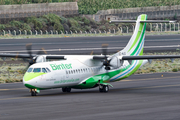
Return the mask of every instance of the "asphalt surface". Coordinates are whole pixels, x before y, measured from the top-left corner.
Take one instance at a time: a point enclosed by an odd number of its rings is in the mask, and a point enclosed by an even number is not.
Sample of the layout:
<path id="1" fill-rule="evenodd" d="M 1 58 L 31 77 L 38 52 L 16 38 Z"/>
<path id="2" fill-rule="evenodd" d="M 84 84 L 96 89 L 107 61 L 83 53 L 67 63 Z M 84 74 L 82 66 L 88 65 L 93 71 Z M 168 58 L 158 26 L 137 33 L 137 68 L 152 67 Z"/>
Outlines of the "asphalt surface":
<path id="1" fill-rule="evenodd" d="M 63 55 L 68 54 L 89 54 L 92 52 L 95 54 L 100 54 L 102 53 L 101 46 L 103 44 L 109 44 L 108 51 L 109 55 L 110 54 L 114 53 L 124 48 L 128 42 L 131 36 L 107 36 L 103 37 L 76 37 L 56 38 L 48 38 L 28 39 L 1 39 L 0 42 L 0 53 L 26 53 L 26 47 L 25 47 L 27 43 L 32 43 L 32 47 L 34 55 L 39 49 L 44 48 L 47 52 L 49 54 L 59 54 Z M 147 35 L 145 39 L 145 45 L 144 52 L 148 52 L 175 51 L 180 48 L 180 35 Z"/>
<path id="2" fill-rule="evenodd" d="M 60 89 L 45 90 L 41 92 L 38 96 L 32 97 L 26 88 L 20 83 L 0 84 L 0 120 L 35 120 L 35 119 L 39 120 L 43 119 L 44 120 L 90 120 L 94 119 L 99 120 L 139 120 L 180 120 L 180 73 L 157 73 L 155 74 L 134 75 L 122 81 L 112 83 L 113 86 L 108 93 L 99 93 L 97 88 L 85 90 L 75 90 L 73 89 L 71 93 L 62 93 Z"/>

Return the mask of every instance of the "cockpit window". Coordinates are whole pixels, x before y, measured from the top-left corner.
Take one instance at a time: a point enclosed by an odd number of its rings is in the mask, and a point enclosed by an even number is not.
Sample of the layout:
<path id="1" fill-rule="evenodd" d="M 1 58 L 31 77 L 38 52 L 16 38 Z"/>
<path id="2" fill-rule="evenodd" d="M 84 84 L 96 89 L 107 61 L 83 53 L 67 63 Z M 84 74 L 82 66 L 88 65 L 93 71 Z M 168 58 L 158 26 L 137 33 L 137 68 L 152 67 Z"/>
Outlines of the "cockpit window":
<path id="1" fill-rule="evenodd" d="M 47 72 L 45 68 L 42 68 L 42 72 L 44 73 L 48 73 Z"/>
<path id="2" fill-rule="evenodd" d="M 48 69 L 50 68 L 46 68 L 47 71 L 50 72 L 52 72 Z"/>
<path id="3" fill-rule="evenodd" d="M 34 68 L 33 72 L 41 72 L 41 68 Z"/>
<path id="4" fill-rule="evenodd" d="M 33 68 L 30 68 L 26 71 L 28 72 L 32 72 Z"/>

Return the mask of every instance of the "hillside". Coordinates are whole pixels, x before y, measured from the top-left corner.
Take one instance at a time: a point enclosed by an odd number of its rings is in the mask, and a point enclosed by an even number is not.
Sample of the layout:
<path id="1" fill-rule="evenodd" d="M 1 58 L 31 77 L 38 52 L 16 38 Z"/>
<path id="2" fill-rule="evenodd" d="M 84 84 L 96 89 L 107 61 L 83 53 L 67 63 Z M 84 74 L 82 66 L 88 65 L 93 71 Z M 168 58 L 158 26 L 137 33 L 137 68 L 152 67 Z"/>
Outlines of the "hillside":
<path id="1" fill-rule="evenodd" d="M 107 21 L 103 21 L 97 22 L 92 19 L 84 17 L 79 16 L 69 17 L 66 18 L 62 16 L 59 16 L 55 14 L 47 14 L 49 15 L 44 15 L 41 17 L 34 17 L 26 18 L 22 20 L 18 21 L 17 20 L 13 20 L 4 24 L 0 24 L 0 30 L 2 34 L 3 32 L 3 30 L 8 31 L 10 31 L 9 30 L 13 32 L 15 29 L 18 33 L 20 29 L 23 33 L 25 29 L 27 31 L 29 32 L 30 30 L 34 32 L 35 30 L 39 31 L 41 30 L 45 33 L 46 29 L 49 33 L 52 29 L 52 31 L 58 31 L 60 34 L 62 30 L 65 34 L 66 30 L 68 32 L 72 31 L 74 34 L 77 30 L 78 34 L 81 30 L 83 32 L 87 31 L 87 32 L 95 30 L 97 31 L 98 30 L 104 31 L 104 30 L 108 31 L 110 29 L 118 29 L 116 28 L 122 26 L 122 24 L 117 25 L 113 24 L 109 24 L 109 22 Z M 128 25 L 127 23 L 126 26 Z"/>

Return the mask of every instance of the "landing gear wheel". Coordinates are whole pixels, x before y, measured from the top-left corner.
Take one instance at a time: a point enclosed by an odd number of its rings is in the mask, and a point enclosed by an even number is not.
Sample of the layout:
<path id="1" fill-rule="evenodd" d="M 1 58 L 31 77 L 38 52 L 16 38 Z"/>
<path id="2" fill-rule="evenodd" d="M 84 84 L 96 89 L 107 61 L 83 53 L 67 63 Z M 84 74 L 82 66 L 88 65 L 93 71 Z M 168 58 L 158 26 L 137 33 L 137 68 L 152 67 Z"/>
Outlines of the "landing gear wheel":
<path id="1" fill-rule="evenodd" d="M 104 85 L 103 88 L 103 92 L 108 92 L 109 90 L 109 86 L 108 85 Z"/>
<path id="2" fill-rule="evenodd" d="M 102 85 L 104 86 L 100 85 L 99 88 L 99 92 L 108 92 L 109 90 L 109 86 L 107 85 Z"/>
<path id="3" fill-rule="evenodd" d="M 71 92 L 71 88 L 67 88 L 66 91 L 67 92 Z"/>
<path id="4" fill-rule="evenodd" d="M 31 92 L 31 96 L 36 96 L 37 94 L 36 90 L 35 89 L 31 89 L 30 92 Z"/>
<path id="5" fill-rule="evenodd" d="M 62 92 L 71 92 L 71 88 L 67 87 L 63 87 L 65 88 L 62 88 Z"/>
<path id="6" fill-rule="evenodd" d="M 103 89 L 101 88 L 99 88 L 99 92 L 103 92 Z"/>
<path id="7" fill-rule="evenodd" d="M 62 88 L 62 92 L 66 92 L 66 87 L 64 88 Z"/>

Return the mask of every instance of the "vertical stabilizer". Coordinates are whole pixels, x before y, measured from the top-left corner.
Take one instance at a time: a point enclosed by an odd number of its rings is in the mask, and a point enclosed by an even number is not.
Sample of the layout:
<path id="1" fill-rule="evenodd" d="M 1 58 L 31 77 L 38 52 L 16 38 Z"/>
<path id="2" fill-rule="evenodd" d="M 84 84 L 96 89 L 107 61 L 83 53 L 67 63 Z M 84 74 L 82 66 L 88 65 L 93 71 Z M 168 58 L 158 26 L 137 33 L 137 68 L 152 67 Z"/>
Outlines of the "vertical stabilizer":
<path id="1" fill-rule="evenodd" d="M 138 16 L 136 23 L 135 29 L 134 32 L 127 45 L 122 51 L 119 52 L 124 53 L 124 55 L 129 55 L 133 56 L 133 55 L 137 56 L 139 55 L 143 55 L 144 42 L 145 36 L 146 27 L 146 23 L 144 22 L 143 23 L 139 21 L 145 21 L 147 20 L 147 15 L 145 14 L 141 14 L 143 15 Z"/>

